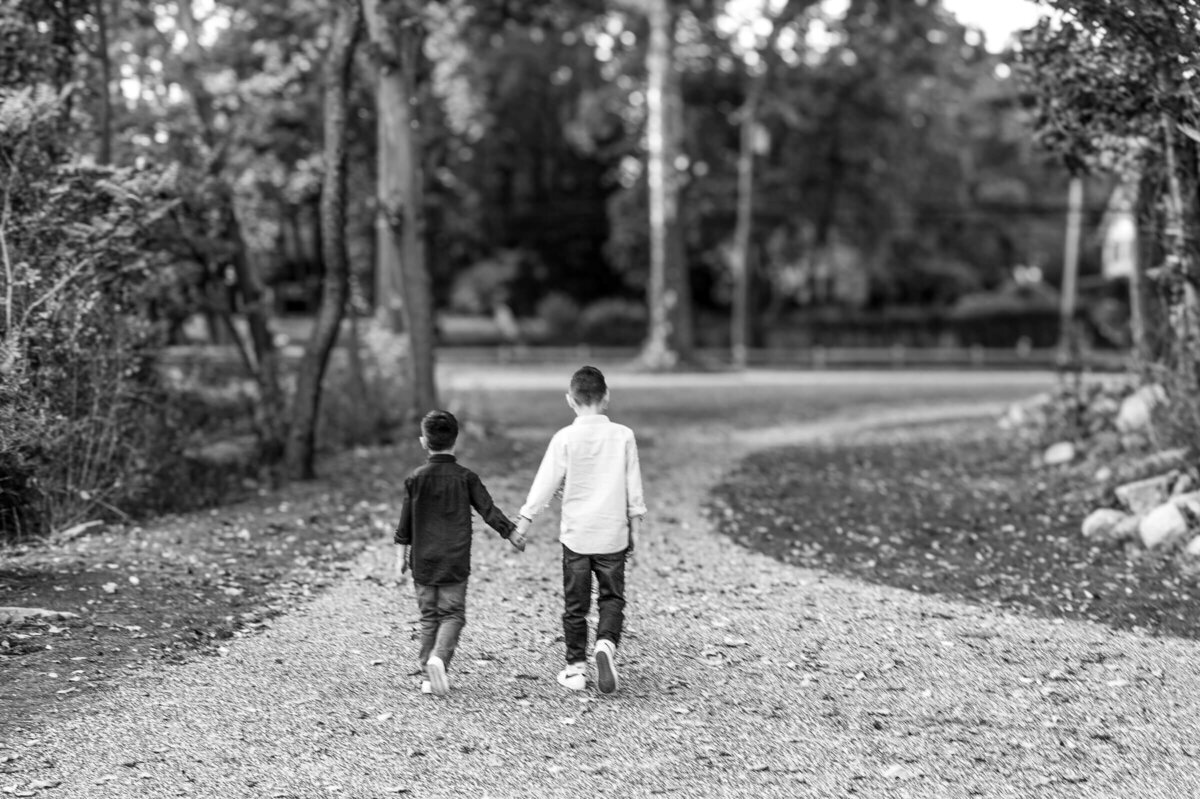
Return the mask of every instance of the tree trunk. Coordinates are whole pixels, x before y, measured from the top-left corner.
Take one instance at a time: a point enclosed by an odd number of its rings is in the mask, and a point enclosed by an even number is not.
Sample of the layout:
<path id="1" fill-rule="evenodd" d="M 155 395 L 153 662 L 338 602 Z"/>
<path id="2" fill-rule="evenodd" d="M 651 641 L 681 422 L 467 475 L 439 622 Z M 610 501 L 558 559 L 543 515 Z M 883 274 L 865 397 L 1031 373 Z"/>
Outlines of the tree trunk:
<path id="1" fill-rule="evenodd" d="M 181 57 L 181 74 L 184 85 L 192 97 L 201 125 L 201 134 L 208 151 L 208 171 L 211 176 L 225 234 L 233 246 L 231 258 L 255 357 L 254 375 L 261 396 L 255 410 L 255 426 L 260 442 L 260 456 L 274 482 L 275 470 L 283 455 L 285 436 L 285 404 L 279 376 L 278 358 L 268 321 L 268 310 L 263 300 L 263 292 L 256 273 L 249 261 L 247 249 L 235 211 L 233 189 L 222 174 L 225 160 L 225 150 L 218 140 L 214 119 L 213 98 L 204 85 L 199 73 L 204 54 L 199 43 L 191 0 L 177 0 L 178 23 L 188 39 Z"/>
<path id="2" fill-rule="evenodd" d="M 112 162 L 112 138 L 111 59 L 109 51 L 106 0 L 95 0 L 94 12 L 96 16 L 98 39 L 97 47 L 100 64 L 101 84 L 99 118 L 99 145 L 98 162 L 104 166 Z"/>
<path id="3" fill-rule="evenodd" d="M 730 338 L 732 365 L 742 370 L 747 364 L 747 340 L 749 325 L 749 300 L 750 290 L 749 261 L 753 220 L 753 200 L 755 153 L 755 136 L 758 119 L 758 110 L 763 84 L 762 75 L 755 77 L 741 111 L 739 152 L 737 166 L 737 200 L 736 219 L 730 263 L 733 286 Z"/>
<path id="4" fill-rule="evenodd" d="M 1173 272 L 1172 279 L 1179 282 L 1181 298 L 1171 310 L 1172 328 L 1177 357 L 1181 366 L 1193 371 L 1197 369 L 1197 325 L 1200 321 L 1200 301 L 1191 273 L 1191 255 L 1188 244 L 1187 213 L 1184 194 L 1179 177 L 1179 165 L 1176 153 L 1175 123 L 1164 110 L 1160 116 L 1164 145 L 1168 191 L 1166 210 L 1167 257 L 1168 271 Z M 1168 80 L 1165 74 L 1159 78 L 1165 95 L 1168 91 Z"/>
<path id="5" fill-rule="evenodd" d="M 420 139 L 414 114 L 418 70 L 425 36 L 418 11 L 406 0 L 364 0 L 365 17 L 378 60 L 379 167 L 378 192 L 380 223 L 390 235 L 380 237 L 380 269 L 398 274 L 402 295 L 402 315 L 409 340 L 409 357 L 413 407 L 410 415 L 417 417 L 437 406 L 433 296 L 424 243 L 425 231 L 424 197 Z M 383 6 L 394 3 L 403 12 L 384 14 Z M 398 259 L 398 265 L 384 259 Z"/>
<path id="6" fill-rule="evenodd" d="M 760 70 L 751 76 L 746 98 L 740 111 L 739 130 L 739 152 L 737 166 L 737 207 L 731 265 L 733 284 L 733 297 L 731 319 L 731 358 L 735 368 L 746 368 L 750 325 L 751 285 L 751 244 L 753 225 L 756 142 L 762 98 L 773 67 L 778 61 L 775 50 L 780 34 L 798 15 L 817 1 L 815 0 L 789 0 L 773 21 L 766 41 L 758 51 Z"/>
<path id="7" fill-rule="evenodd" d="M 293 478 L 310 479 L 315 476 L 316 433 L 323 377 L 344 316 L 349 284 L 349 271 L 345 239 L 346 217 L 346 164 L 347 98 L 353 54 L 361 26 L 360 0 L 339 0 L 330 44 L 323 70 L 324 106 L 324 154 L 325 170 L 320 201 L 321 250 L 324 272 L 316 322 L 299 368 L 285 459 L 287 473 Z"/>
<path id="8" fill-rule="evenodd" d="M 1059 367 L 1079 368 L 1080 344 L 1075 318 L 1077 283 L 1083 213 L 1083 179 L 1078 176 L 1071 176 L 1068 199 L 1068 209 L 1064 253 L 1064 260 L 1060 299 L 1060 320 L 1058 354 Z"/>
<path id="9" fill-rule="evenodd" d="M 666 253 L 668 294 L 674 298 L 670 305 L 670 322 L 672 334 L 672 343 L 680 361 L 689 362 L 694 361 L 694 339 L 692 298 L 684 226 L 681 212 L 685 187 L 684 172 L 675 166 L 678 158 L 684 154 L 685 117 L 682 90 L 682 77 L 675 66 L 672 52 L 665 97 L 667 117 L 665 158 L 666 192 Z M 674 24 L 670 40 L 674 42 Z"/>
<path id="10" fill-rule="evenodd" d="M 669 282 L 673 270 L 669 260 L 672 250 L 668 245 L 668 227 L 676 223 L 677 207 L 676 183 L 673 177 L 675 151 L 670 118 L 673 60 L 673 18 L 667 0 L 650 0 L 648 14 L 650 31 L 647 54 L 647 164 L 650 264 L 647 284 L 648 330 L 641 357 L 644 364 L 653 369 L 672 368 L 679 360 L 671 318 L 673 306 L 679 299 Z"/>

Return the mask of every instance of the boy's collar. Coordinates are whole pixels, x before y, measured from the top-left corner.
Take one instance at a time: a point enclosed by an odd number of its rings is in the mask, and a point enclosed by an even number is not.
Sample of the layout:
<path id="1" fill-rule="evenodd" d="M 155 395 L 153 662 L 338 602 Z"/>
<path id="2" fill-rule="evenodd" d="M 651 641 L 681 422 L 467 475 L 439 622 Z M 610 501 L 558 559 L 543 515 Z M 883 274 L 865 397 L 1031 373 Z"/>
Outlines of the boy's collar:
<path id="1" fill-rule="evenodd" d="M 577 416 L 573 422 L 575 424 L 588 424 L 608 422 L 609 420 L 607 415 L 603 414 L 588 414 L 586 415 Z"/>
<path id="2" fill-rule="evenodd" d="M 430 453 L 427 459 L 431 462 L 455 462 L 456 458 L 454 454 L 450 453 Z"/>

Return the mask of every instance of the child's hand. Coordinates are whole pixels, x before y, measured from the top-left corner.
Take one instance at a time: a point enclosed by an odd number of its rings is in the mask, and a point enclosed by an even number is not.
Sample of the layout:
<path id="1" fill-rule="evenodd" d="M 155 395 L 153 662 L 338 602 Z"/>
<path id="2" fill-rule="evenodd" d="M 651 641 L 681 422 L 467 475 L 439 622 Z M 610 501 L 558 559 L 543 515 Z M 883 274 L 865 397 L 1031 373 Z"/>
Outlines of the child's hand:
<path id="1" fill-rule="evenodd" d="M 410 545 L 400 545 L 397 549 L 396 569 L 399 576 L 406 573 L 409 567 Z"/>
<path id="2" fill-rule="evenodd" d="M 516 529 L 514 533 L 510 536 L 510 543 L 519 551 L 524 552 L 527 540 L 527 533 L 531 524 L 530 520 L 522 516 L 518 518 Z"/>
<path id="3" fill-rule="evenodd" d="M 510 544 L 516 549 L 521 552 L 524 552 L 526 547 L 526 536 L 520 532 L 514 532 L 509 539 Z"/>
<path id="4" fill-rule="evenodd" d="M 632 565 L 635 560 L 635 542 L 639 536 L 641 524 L 641 517 L 633 517 L 629 519 L 629 537 L 626 552 L 626 560 L 627 564 Z"/>

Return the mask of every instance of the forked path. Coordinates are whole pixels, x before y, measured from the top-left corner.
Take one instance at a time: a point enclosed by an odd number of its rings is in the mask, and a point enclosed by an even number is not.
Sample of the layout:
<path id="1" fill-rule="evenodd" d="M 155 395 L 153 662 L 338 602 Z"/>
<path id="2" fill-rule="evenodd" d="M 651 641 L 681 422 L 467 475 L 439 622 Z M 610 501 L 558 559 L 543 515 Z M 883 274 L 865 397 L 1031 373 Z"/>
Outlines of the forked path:
<path id="1" fill-rule="evenodd" d="M 1148 638 L 1086 623 L 1061 622 L 931 597 L 787 566 L 739 547 L 714 531 L 702 512 L 706 490 L 752 448 L 816 440 L 872 425 L 981 412 L 974 407 L 932 408 L 741 434 L 707 428 L 648 436 L 642 464 L 655 511 L 631 575 L 629 631 L 620 653 L 622 688 L 616 697 L 566 693 L 553 679 L 560 666 L 558 549 L 553 518 L 539 519 L 528 552 L 518 556 L 491 534 L 478 537 L 464 641 L 451 671 L 452 695 L 444 700 L 419 695 L 412 676 L 414 602 L 389 574 L 391 548 L 382 544 L 364 554 L 344 581 L 260 635 L 232 642 L 227 654 L 141 676 L 97 699 L 87 716 L 50 727 L 38 748 L 46 767 L 21 776 L 60 784 L 34 793 L 51 797 L 577 797 L 581 796 L 1192 797 L 1200 784 L 1200 646 L 1189 640 Z M 527 475 L 487 481 L 504 508 L 517 507 Z"/>

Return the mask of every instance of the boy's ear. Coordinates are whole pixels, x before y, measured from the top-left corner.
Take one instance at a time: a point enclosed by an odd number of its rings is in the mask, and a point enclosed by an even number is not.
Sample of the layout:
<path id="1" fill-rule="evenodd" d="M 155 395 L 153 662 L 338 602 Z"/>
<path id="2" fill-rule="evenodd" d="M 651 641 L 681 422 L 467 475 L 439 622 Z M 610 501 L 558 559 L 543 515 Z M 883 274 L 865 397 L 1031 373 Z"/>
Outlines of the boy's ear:
<path id="1" fill-rule="evenodd" d="M 568 392 L 564 395 L 568 404 L 572 409 L 576 409 L 576 404 L 574 399 L 570 392 Z"/>
<path id="2" fill-rule="evenodd" d="M 429 449 L 427 440 L 425 435 L 419 436 L 419 441 L 422 448 L 427 450 Z"/>

